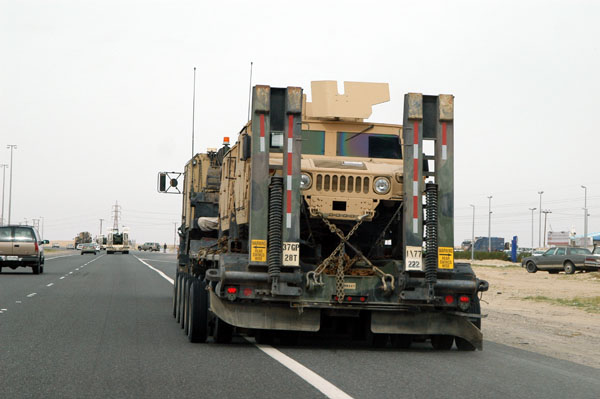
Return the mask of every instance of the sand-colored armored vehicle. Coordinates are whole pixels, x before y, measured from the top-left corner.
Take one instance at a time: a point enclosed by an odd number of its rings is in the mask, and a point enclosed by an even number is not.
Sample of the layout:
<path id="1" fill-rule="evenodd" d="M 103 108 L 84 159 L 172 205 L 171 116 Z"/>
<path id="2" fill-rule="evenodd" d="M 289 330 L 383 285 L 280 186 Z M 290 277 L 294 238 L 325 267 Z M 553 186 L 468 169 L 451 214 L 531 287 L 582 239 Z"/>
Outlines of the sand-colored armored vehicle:
<path id="1" fill-rule="evenodd" d="M 106 249 L 108 254 L 113 254 L 117 252 L 124 254 L 128 254 L 130 249 L 129 236 L 129 232 L 127 228 L 125 228 L 120 232 L 116 230 L 111 231 L 108 233 Z"/>
<path id="2" fill-rule="evenodd" d="M 429 340 L 436 349 L 450 349 L 455 341 L 460 350 L 482 349 L 478 292 L 487 290 L 487 283 L 477 279 L 469 265 L 453 262 L 453 95 L 428 96 L 415 93 L 405 95 L 403 124 L 386 124 L 364 121 L 371 116 L 372 106 L 389 100 L 388 84 L 346 82 L 344 95 L 338 93 L 336 81 L 312 82 L 312 101 L 308 103 L 300 88 L 253 87 L 251 121 L 241 129 L 236 144 L 195 156 L 184 168 L 182 224 L 180 230 L 179 264 L 174 290 L 173 313 L 193 342 L 205 341 L 211 334 L 217 342 L 228 342 L 236 329 L 254 336 L 261 343 L 278 338 L 288 340 L 298 332 L 334 331 L 365 338 L 375 345 L 409 346 L 413 340 Z M 159 192 L 177 189 L 177 173 L 159 173 Z M 423 141 L 433 142 L 433 154 L 423 154 Z"/>

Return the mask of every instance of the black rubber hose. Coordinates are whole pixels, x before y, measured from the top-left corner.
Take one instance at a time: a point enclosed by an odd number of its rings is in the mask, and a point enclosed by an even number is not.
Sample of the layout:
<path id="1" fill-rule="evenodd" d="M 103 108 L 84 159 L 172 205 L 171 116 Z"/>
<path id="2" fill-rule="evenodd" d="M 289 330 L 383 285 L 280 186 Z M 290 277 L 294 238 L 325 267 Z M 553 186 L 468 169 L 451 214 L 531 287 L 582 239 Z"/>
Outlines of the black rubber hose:
<path id="1" fill-rule="evenodd" d="M 437 185 L 429 182 L 426 186 L 426 250 L 425 273 L 425 281 L 428 283 L 435 283 L 437 280 L 437 265 L 438 261 L 437 257 L 438 247 L 438 198 Z"/>
<path id="2" fill-rule="evenodd" d="M 283 246 L 282 241 L 283 213 L 283 178 L 273 176 L 269 188 L 269 208 L 268 231 L 268 272 L 271 277 L 275 277 L 279 276 L 281 270 Z"/>

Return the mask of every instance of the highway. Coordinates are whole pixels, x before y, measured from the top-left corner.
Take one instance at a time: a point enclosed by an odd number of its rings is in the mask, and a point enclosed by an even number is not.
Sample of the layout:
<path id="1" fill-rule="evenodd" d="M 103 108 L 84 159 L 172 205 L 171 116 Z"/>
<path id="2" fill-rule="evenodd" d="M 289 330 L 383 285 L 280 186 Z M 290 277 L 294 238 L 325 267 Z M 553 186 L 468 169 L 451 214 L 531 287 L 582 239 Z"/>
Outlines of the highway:
<path id="1" fill-rule="evenodd" d="M 4 269 L 0 277 L 0 398 L 311 398 L 466 398 L 600 398 L 600 369 L 587 367 L 486 341 L 482 352 L 434 351 L 429 344 L 416 345 L 407 350 L 389 348 L 373 349 L 359 343 L 304 339 L 295 347 L 256 346 L 251 338 L 237 336 L 231 344 L 190 344 L 171 314 L 173 282 L 175 271 L 175 255 L 133 251 L 128 255 L 81 255 L 77 252 L 52 259 L 53 254 L 47 254 L 44 274 L 34 275 L 27 269 Z"/>

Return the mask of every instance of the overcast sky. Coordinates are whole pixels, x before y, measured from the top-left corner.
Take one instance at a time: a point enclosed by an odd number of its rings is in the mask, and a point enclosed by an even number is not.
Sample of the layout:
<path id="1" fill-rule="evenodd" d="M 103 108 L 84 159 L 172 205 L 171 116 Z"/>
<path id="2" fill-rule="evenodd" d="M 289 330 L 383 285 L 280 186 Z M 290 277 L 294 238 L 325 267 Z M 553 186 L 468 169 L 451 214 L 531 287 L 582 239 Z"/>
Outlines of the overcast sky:
<path id="1" fill-rule="evenodd" d="M 600 231 L 600 141 L 596 119 L 600 105 L 600 2 L 586 1 L 306 1 L 107 1 L 0 0 L 0 163 L 10 163 L 6 144 L 15 144 L 11 222 L 21 222 L 44 216 L 46 239 L 70 239 L 83 230 L 98 234 L 100 217 L 112 226 L 110 209 L 117 199 L 122 207 L 122 221 L 138 241 L 173 242 L 173 223 L 180 220 L 181 196 L 156 193 L 156 173 L 161 170 L 180 171 L 190 156 L 192 69 L 197 65 L 196 151 L 219 146 L 223 135 L 234 138 L 246 120 L 250 61 L 254 62 L 254 83 L 275 86 L 303 86 L 308 93 L 311 80 L 390 82 L 391 102 L 375 107 L 370 121 L 402 123 L 403 94 L 407 92 L 455 94 L 455 243 L 471 237 L 471 203 L 476 206 L 475 235 L 488 235 L 488 198 L 492 194 L 492 235 L 508 238 L 518 234 L 522 246 L 531 246 L 531 207 L 539 207 L 538 191 L 543 190 L 542 208 L 550 210 L 547 229 L 583 231 L 584 184 L 588 186 L 589 232 Z M 536 210 L 534 239 L 538 240 L 538 215 Z M 8 172 L 5 203 L 8 208 Z"/>

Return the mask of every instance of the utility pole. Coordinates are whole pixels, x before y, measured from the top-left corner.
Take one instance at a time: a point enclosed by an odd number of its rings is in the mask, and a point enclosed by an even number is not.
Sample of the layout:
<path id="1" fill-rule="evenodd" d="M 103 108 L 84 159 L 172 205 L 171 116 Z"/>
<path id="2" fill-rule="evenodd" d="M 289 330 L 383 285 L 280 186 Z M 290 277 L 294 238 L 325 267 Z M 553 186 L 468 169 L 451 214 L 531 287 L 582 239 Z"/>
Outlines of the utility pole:
<path id="1" fill-rule="evenodd" d="M 177 222 L 173 222 L 174 226 L 174 251 L 176 251 L 176 238 L 177 226 Z"/>
<path id="2" fill-rule="evenodd" d="M 539 237 L 538 243 L 538 247 L 541 247 L 541 222 L 542 204 L 542 194 L 545 192 L 543 191 L 539 191 L 538 193 L 540 197 L 539 208 L 539 226 L 538 239 Z"/>
<path id="3" fill-rule="evenodd" d="M 0 226 L 4 225 L 4 202 L 5 194 L 4 196 L 5 190 L 5 171 L 8 166 L 8 164 L 0 164 L 0 168 L 1 166 L 3 170 L 2 190 L 2 207 L 0 211 Z"/>
<path id="4" fill-rule="evenodd" d="M 541 212 L 544 213 L 544 241 L 543 239 L 544 249 L 546 246 L 546 232 L 547 218 L 547 214 L 549 213 L 553 213 L 549 210 L 545 210 Z"/>
<path id="5" fill-rule="evenodd" d="M 469 205 L 473 208 L 472 230 L 471 252 L 471 261 L 475 260 L 474 259 L 474 249 L 475 241 L 474 236 L 475 218 L 475 207 L 473 204 Z"/>
<path id="6" fill-rule="evenodd" d="M 43 240 L 44 238 L 44 217 L 42 216 L 40 216 L 41 222 L 41 234 Z"/>
<path id="7" fill-rule="evenodd" d="M 12 190 L 12 179 L 14 166 L 13 165 L 13 149 L 17 149 L 17 145 L 7 145 L 6 149 L 10 149 L 11 153 L 10 162 L 10 172 L 9 193 L 8 214 L 8 224 L 10 225 L 11 216 L 11 212 Z"/>
<path id="8" fill-rule="evenodd" d="M 104 220 L 104 219 L 101 218 L 99 219 L 100 223 L 100 229 L 99 236 L 103 235 L 102 234 L 102 224 Z"/>
<path id="9" fill-rule="evenodd" d="M 491 252 L 491 217 L 492 213 L 491 208 L 491 199 L 493 198 L 492 196 L 488 196 L 489 204 L 489 215 L 488 226 L 488 252 Z"/>
<path id="10" fill-rule="evenodd" d="M 587 241 L 588 229 L 588 225 L 587 220 L 588 222 L 587 197 L 587 187 L 583 185 L 580 186 L 584 189 L 584 248 L 588 248 Z"/>
<path id="11" fill-rule="evenodd" d="M 533 255 L 534 241 L 534 212 L 537 208 L 533 207 L 535 208 L 529 208 L 529 209 L 531 212 L 531 249 Z"/>
<path id="12" fill-rule="evenodd" d="M 32 218 L 32 225 L 35 229 L 39 231 L 39 224 L 40 220 L 38 219 L 36 219 Z"/>

